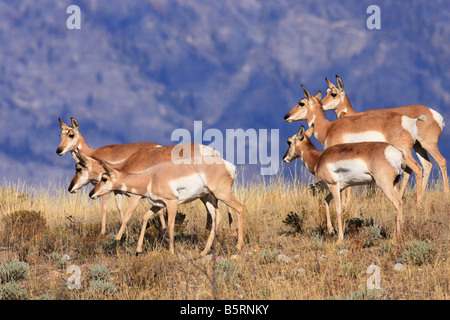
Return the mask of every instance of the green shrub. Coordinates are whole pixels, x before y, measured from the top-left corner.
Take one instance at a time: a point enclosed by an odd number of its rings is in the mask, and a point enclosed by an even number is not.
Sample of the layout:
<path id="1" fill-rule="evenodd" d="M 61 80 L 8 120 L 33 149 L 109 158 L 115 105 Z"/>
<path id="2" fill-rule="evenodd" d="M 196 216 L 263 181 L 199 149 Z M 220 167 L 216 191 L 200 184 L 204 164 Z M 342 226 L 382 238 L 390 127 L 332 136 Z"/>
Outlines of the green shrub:
<path id="1" fill-rule="evenodd" d="M 265 249 L 259 252 L 258 259 L 260 264 L 265 264 L 270 263 L 276 261 L 278 257 L 278 253 L 276 249 L 272 248 L 268 249 Z"/>
<path id="2" fill-rule="evenodd" d="M 430 241 L 426 240 L 412 240 L 407 243 L 405 249 L 402 254 L 401 258 L 401 262 L 403 263 L 417 265 L 421 265 L 427 262 L 431 261 L 434 249 L 434 245 Z"/>
<path id="3" fill-rule="evenodd" d="M 5 283 L 15 281 L 19 281 L 26 278 L 28 274 L 29 270 L 29 265 L 26 263 L 16 259 L 12 261 L 4 263 L 0 265 L 0 279 L 2 283 Z"/>
<path id="4" fill-rule="evenodd" d="M 28 295 L 26 291 L 18 285 L 15 281 L 12 281 L 5 284 L 0 287 L 0 294 L 3 300 L 24 300 L 26 299 Z"/>
<path id="5" fill-rule="evenodd" d="M 100 266 L 94 266 L 89 268 L 89 275 L 92 280 L 103 280 L 107 281 L 109 277 L 110 273 L 107 267 L 102 265 L 98 265 Z"/>
<path id="6" fill-rule="evenodd" d="M 90 282 L 91 289 L 91 293 L 95 295 L 96 294 L 110 295 L 114 293 L 115 289 L 115 285 L 110 282 L 106 280 L 101 280 L 97 279 L 99 280 L 94 280 Z"/>
<path id="7" fill-rule="evenodd" d="M 361 231 L 360 232 L 360 236 L 362 240 L 363 238 L 363 247 L 370 247 L 375 245 L 377 241 L 383 239 L 383 236 L 381 235 L 381 231 L 380 227 L 376 225 L 371 225 L 373 226 L 369 226 L 363 227 Z"/>
<path id="8" fill-rule="evenodd" d="M 51 261 L 53 261 L 57 263 L 57 264 L 60 268 L 64 268 L 67 266 L 68 262 L 65 258 L 61 256 L 62 255 L 56 252 L 52 252 L 49 257 Z"/>
<path id="9" fill-rule="evenodd" d="M 391 242 L 387 242 L 389 243 L 383 243 L 380 248 L 381 249 L 381 253 L 386 254 L 390 253 L 395 252 L 398 250 L 397 245 Z"/>

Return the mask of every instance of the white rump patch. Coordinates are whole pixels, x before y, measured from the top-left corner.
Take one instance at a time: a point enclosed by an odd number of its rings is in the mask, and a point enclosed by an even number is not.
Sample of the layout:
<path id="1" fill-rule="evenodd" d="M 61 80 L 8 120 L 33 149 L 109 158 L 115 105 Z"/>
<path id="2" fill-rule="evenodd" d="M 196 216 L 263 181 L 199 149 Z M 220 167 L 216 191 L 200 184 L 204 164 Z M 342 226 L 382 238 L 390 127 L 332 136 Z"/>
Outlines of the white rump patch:
<path id="1" fill-rule="evenodd" d="M 441 131 L 443 130 L 444 126 L 445 125 L 443 116 L 436 111 L 430 108 L 429 109 L 432 114 L 435 121 L 437 122 L 441 129 Z"/>
<path id="2" fill-rule="evenodd" d="M 230 175 L 233 180 L 236 179 L 236 169 L 235 165 L 234 165 L 229 162 L 225 160 L 223 160 L 225 166 Z"/>
<path id="3" fill-rule="evenodd" d="M 378 142 L 376 141 L 386 142 L 386 138 L 385 138 L 384 134 L 378 131 L 364 131 L 366 132 L 356 133 L 349 133 L 344 135 L 343 138 L 343 143 L 347 143 L 366 142 Z"/>
<path id="4" fill-rule="evenodd" d="M 403 151 L 393 146 L 389 145 L 390 146 L 387 146 L 384 152 L 385 156 L 385 157 L 392 166 L 396 169 L 398 175 L 402 173 L 402 171 Z"/>

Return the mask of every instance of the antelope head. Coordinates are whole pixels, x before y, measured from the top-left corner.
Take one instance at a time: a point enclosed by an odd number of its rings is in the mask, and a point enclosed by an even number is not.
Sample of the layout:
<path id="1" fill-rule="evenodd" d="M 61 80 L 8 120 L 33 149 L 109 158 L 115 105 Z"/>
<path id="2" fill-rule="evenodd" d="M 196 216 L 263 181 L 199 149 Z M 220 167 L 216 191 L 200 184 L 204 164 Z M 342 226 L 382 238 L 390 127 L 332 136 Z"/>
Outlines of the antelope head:
<path id="1" fill-rule="evenodd" d="M 309 94 L 309 93 L 303 85 L 301 85 L 305 97 L 300 100 L 297 105 L 288 112 L 284 117 L 285 121 L 290 123 L 296 121 L 305 120 L 309 121 L 310 118 L 314 116 L 315 112 L 315 108 L 316 110 L 319 104 L 321 108 L 321 104 L 320 100 L 323 94 L 319 91 L 317 95 L 313 96 Z"/>
<path id="2" fill-rule="evenodd" d="M 59 146 L 56 150 L 56 153 L 60 156 L 64 155 L 67 151 L 73 151 L 77 149 L 80 135 L 79 128 L 79 123 L 75 118 L 71 117 L 71 126 L 66 125 L 60 118 L 58 118 L 61 129 L 60 135 L 61 139 L 61 142 Z"/>
<path id="3" fill-rule="evenodd" d="M 72 180 L 68 188 L 69 193 L 74 193 L 81 188 L 90 182 L 94 183 L 98 182 L 101 178 L 102 173 L 104 172 L 103 168 L 97 160 L 86 155 L 80 150 L 74 152 L 76 158 L 75 171 L 76 171 Z"/>
<path id="4" fill-rule="evenodd" d="M 325 79 L 328 85 L 327 89 L 326 94 L 322 101 L 322 107 L 324 111 L 331 110 L 335 110 L 337 115 L 341 113 L 346 111 L 340 110 L 339 106 L 343 106 L 346 101 L 346 94 L 344 90 L 344 85 L 342 79 L 336 74 L 337 86 L 332 83 L 326 78 Z"/>
<path id="5" fill-rule="evenodd" d="M 298 132 L 294 135 L 291 137 L 289 137 L 287 142 L 288 144 L 288 149 L 283 157 L 283 161 L 287 163 L 289 163 L 298 158 L 300 155 L 298 151 L 298 147 L 306 135 L 307 136 L 308 136 L 308 132 L 307 134 L 303 125 L 302 125 Z"/>
<path id="6" fill-rule="evenodd" d="M 106 194 L 107 194 L 113 190 L 113 187 L 116 181 L 117 181 L 117 177 L 119 173 L 118 171 L 114 169 L 108 164 L 106 162 L 100 161 L 101 166 L 103 167 L 105 171 L 101 176 L 100 180 L 99 181 L 89 194 L 90 198 L 95 199 Z"/>

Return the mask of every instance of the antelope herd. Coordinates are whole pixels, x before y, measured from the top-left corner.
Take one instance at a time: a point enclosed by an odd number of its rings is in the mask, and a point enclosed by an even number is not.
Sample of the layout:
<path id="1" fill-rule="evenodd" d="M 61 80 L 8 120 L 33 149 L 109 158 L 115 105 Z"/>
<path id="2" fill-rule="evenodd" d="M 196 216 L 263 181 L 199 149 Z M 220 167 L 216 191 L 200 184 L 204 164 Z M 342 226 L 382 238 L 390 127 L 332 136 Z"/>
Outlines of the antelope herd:
<path id="1" fill-rule="evenodd" d="M 438 140 L 445 124 L 443 118 L 436 110 L 420 105 L 415 105 L 386 109 L 378 109 L 356 112 L 352 107 L 345 91 L 342 79 L 336 75 L 337 86 L 325 78 L 327 85 L 326 95 L 322 100 L 322 94 L 311 95 L 302 84 L 304 98 L 284 116 L 286 122 L 305 120 L 309 128 L 301 127 L 296 134 L 288 138 L 288 148 L 282 160 L 288 164 L 298 157 L 310 172 L 327 185 L 330 192 L 325 199 L 328 232 L 335 232 L 330 217 L 329 206 L 333 198 L 337 219 L 338 241 L 342 241 L 344 237 L 341 213 L 342 209 L 341 192 L 348 187 L 372 183 L 376 183 L 394 206 L 396 213 L 396 237 L 401 236 L 402 216 L 402 197 L 412 171 L 416 179 L 416 202 L 419 206 L 428 182 L 432 165 L 428 154 L 436 160 L 442 173 L 444 194 L 448 194 L 448 181 L 446 163 L 437 146 Z M 146 198 L 152 207 L 144 215 L 136 253 L 141 252 L 148 220 L 155 214 L 159 215 L 162 228 L 167 229 L 163 209 L 167 210 L 167 227 L 170 251 L 174 253 L 174 232 L 175 218 L 178 204 L 185 203 L 200 199 L 206 208 L 210 234 L 201 255 L 206 255 L 212 246 L 221 218 L 218 206 L 219 200 L 227 205 L 231 223 L 231 208 L 238 214 L 238 232 L 237 249 L 241 250 L 244 243 L 244 206 L 232 193 L 232 186 L 236 176 L 236 167 L 222 158 L 220 154 L 210 147 L 201 144 L 191 143 L 180 150 L 192 150 L 189 154 L 177 154 L 186 161 L 174 163 L 173 158 L 176 146 L 163 146 L 152 142 L 109 145 L 96 149 L 89 147 L 79 129 L 79 122 L 72 117 L 70 127 L 59 118 L 61 143 L 55 152 L 60 156 L 70 151 L 75 161 L 75 174 L 67 190 L 72 194 L 89 183 L 95 185 L 89 195 L 92 199 L 101 198 L 102 223 L 101 234 L 106 233 L 106 211 L 109 194 L 114 193 L 122 223 L 115 240 L 120 240 L 132 215 L 141 199 Z M 333 121 L 327 120 L 326 110 L 334 110 L 337 118 Z M 310 139 L 312 135 L 323 147 L 323 151 L 318 151 Z M 123 212 L 123 194 L 130 197 L 127 211 Z M 422 167 L 413 159 L 412 148 L 417 155 Z M 402 173 L 404 175 L 400 189 L 398 185 Z"/>

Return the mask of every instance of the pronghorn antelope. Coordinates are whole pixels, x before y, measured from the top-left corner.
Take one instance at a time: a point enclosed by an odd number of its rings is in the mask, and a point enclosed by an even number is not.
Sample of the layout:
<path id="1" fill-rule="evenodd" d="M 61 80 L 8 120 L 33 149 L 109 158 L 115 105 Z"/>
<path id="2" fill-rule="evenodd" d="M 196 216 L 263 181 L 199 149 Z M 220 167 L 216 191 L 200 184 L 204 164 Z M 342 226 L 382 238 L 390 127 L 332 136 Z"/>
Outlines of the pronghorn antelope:
<path id="1" fill-rule="evenodd" d="M 306 120 L 309 126 L 313 127 L 314 135 L 318 141 L 325 149 L 336 144 L 375 141 L 388 142 L 406 152 L 407 168 L 405 171 L 405 179 L 409 178 L 408 168 L 412 170 L 416 174 L 417 204 L 421 203 L 422 193 L 422 169 L 412 157 L 411 150 L 416 140 L 417 132 L 417 126 L 416 122 L 419 120 L 425 121 L 425 117 L 421 116 L 415 119 L 394 112 L 388 113 L 381 113 L 340 118 L 334 121 L 328 121 L 322 108 L 321 100 L 321 91 L 315 96 L 311 96 L 307 90 L 302 86 L 303 92 L 305 96 L 291 111 L 284 116 L 285 121 L 290 122 L 302 120 Z"/>
<path id="2" fill-rule="evenodd" d="M 71 126 L 66 125 L 60 118 L 58 118 L 61 129 L 60 135 L 61 139 L 61 143 L 56 150 L 56 153 L 61 156 L 70 151 L 71 152 L 78 150 L 82 150 L 86 155 L 107 161 L 114 164 L 125 160 L 134 153 L 135 153 L 137 149 L 145 147 L 162 147 L 159 144 L 151 142 L 120 144 L 109 145 L 95 149 L 90 147 L 86 142 L 83 136 L 79 130 L 79 123 L 75 118 L 71 117 Z M 73 156 L 76 161 L 75 154 Z"/>
<path id="3" fill-rule="evenodd" d="M 403 151 L 386 142 L 365 142 L 338 144 L 330 147 L 322 151 L 318 151 L 309 139 L 309 132 L 306 135 L 303 125 L 297 133 L 288 139 L 289 148 L 283 158 L 284 162 L 289 163 L 299 157 L 309 171 L 321 181 L 325 181 L 331 193 L 325 198 L 328 231 L 332 234 L 333 230 L 329 213 L 329 202 L 334 198 L 338 227 L 338 241 L 343 240 L 343 231 L 341 213 L 341 203 L 340 192 L 349 186 L 362 185 L 374 182 L 379 186 L 386 196 L 393 204 L 397 212 L 396 233 L 400 236 L 402 220 L 402 200 L 398 192 L 398 179 L 406 165 L 406 159 Z"/>
<path id="4" fill-rule="evenodd" d="M 90 193 L 90 197 L 94 199 L 111 191 L 120 190 L 147 198 L 152 207 L 150 211 L 145 214 L 136 253 L 142 252 L 143 240 L 148 220 L 163 207 L 167 207 L 168 213 L 169 245 L 170 252 L 174 253 L 174 225 L 176 212 L 178 204 L 190 202 L 199 198 L 205 205 L 212 219 L 212 228 L 204 250 L 200 252 L 202 256 L 208 253 L 213 242 L 220 219 L 220 214 L 218 208 L 218 200 L 222 201 L 228 206 L 237 211 L 239 220 L 237 249 L 240 250 L 243 244 L 243 206 L 233 195 L 231 191 L 232 185 L 235 178 L 235 166 L 217 157 L 211 161 L 210 157 L 203 157 L 201 163 L 185 164 L 187 163 L 176 164 L 170 160 L 151 167 L 143 173 L 137 174 L 131 174 L 114 169 L 105 162 L 101 162 L 106 172 L 102 176 L 101 180 Z M 221 161 L 213 161 L 219 159 Z"/>
<path id="5" fill-rule="evenodd" d="M 141 173 L 153 166 L 166 161 L 171 161 L 172 157 L 172 152 L 176 148 L 180 148 L 181 150 L 179 155 L 181 159 L 190 158 L 195 161 L 195 157 L 209 156 L 212 157 L 220 157 L 219 153 L 210 147 L 194 143 L 190 143 L 183 145 L 175 145 L 156 148 L 141 148 L 125 161 L 115 165 L 109 165 L 115 169 L 123 171 L 128 173 L 135 174 Z M 85 155 L 82 151 L 78 151 L 76 154 L 80 161 L 76 165 L 76 172 L 69 186 L 68 191 L 72 193 L 89 183 L 97 184 L 101 180 L 102 174 L 106 172 L 99 160 Z M 116 236 L 116 240 L 120 240 L 126 228 L 127 223 L 133 214 L 142 196 L 130 194 L 130 199 L 128 208 L 122 219 L 122 224 L 120 229 Z M 160 211 L 160 216 L 162 227 L 165 228 L 165 223 L 163 219 L 162 211 Z M 106 222 L 106 216 L 103 214 L 102 225 L 102 230 Z M 121 190 L 117 190 L 113 193 L 122 194 L 122 193 L 129 194 Z M 187 155 L 182 154 L 190 148 L 191 152 Z M 211 221 L 209 218 L 207 222 L 207 228 Z M 229 211 L 229 218 L 231 223 L 231 214 Z"/>
<path id="6" fill-rule="evenodd" d="M 364 115 L 382 112 L 397 112 L 412 118 L 416 118 L 421 115 L 425 115 L 427 121 L 418 123 L 417 141 L 413 147 L 423 167 L 423 173 L 422 189 L 425 191 L 432 166 L 432 164 L 428 157 L 427 152 L 435 159 L 439 166 L 443 177 L 444 188 L 444 192 L 448 193 L 449 189 L 447 171 L 446 160 L 441 154 L 438 149 L 438 140 L 445 124 L 442 116 L 436 111 L 428 107 L 421 105 L 414 105 L 398 107 L 386 109 L 374 109 L 361 112 L 356 112 L 352 107 L 349 99 L 344 90 L 344 85 L 342 79 L 336 75 L 337 87 L 326 78 L 325 79 L 328 85 L 326 96 L 322 99 L 322 106 L 323 110 L 333 110 L 338 118 L 343 116 Z M 402 184 L 402 191 L 406 185 Z"/>
<path id="7" fill-rule="evenodd" d="M 152 148 L 161 147 L 161 145 L 152 142 L 109 145 L 95 149 L 89 147 L 79 129 L 79 123 L 75 118 L 71 117 L 71 126 L 66 125 L 59 117 L 58 119 L 61 129 L 60 135 L 61 139 L 61 143 L 56 150 L 56 153 L 61 156 L 70 151 L 75 161 L 78 162 L 79 160 L 74 151 L 82 150 L 87 156 L 94 157 L 116 164 L 123 162 L 140 148 Z M 101 233 L 104 234 L 106 232 L 104 220 L 106 216 L 106 208 L 109 195 L 104 196 L 101 200 L 102 217 L 103 216 Z M 122 198 L 120 195 L 116 199 L 117 206 L 122 219 L 123 221 Z"/>
<path id="8" fill-rule="evenodd" d="M 101 175 L 105 172 L 99 161 L 86 155 L 81 151 L 75 151 L 75 154 L 79 161 L 75 165 L 76 171 L 67 190 L 71 193 L 74 193 L 87 184 L 91 183 L 95 186 L 101 178 Z M 143 197 L 135 195 L 129 195 L 130 197 L 129 205 L 125 215 L 123 214 L 122 199 L 123 191 L 113 191 L 114 195 L 119 196 L 119 200 L 117 203 L 121 217 L 122 225 L 125 227 L 120 229 L 120 238 L 115 240 L 120 240 L 126 226 L 125 217 L 131 216 L 137 206 L 139 201 Z M 102 229 L 101 233 L 104 234 L 106 230 L 106 207 L 102 207 Z M 162 228 L 165 229 L 166 227 L 163 213 L 161 210 L 159 214 Z M 108 199 L 108 195 L 104 195 L 101 200 Z"/>

